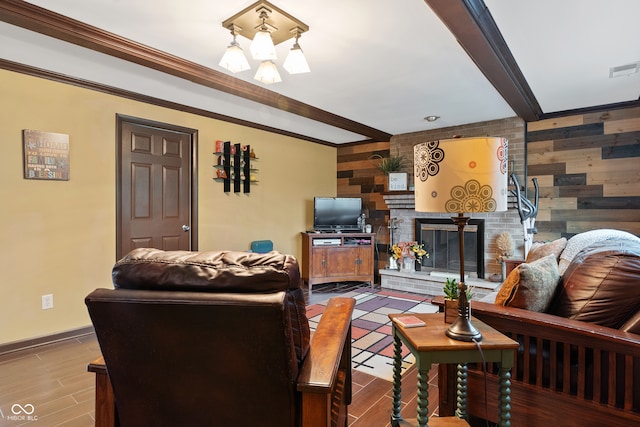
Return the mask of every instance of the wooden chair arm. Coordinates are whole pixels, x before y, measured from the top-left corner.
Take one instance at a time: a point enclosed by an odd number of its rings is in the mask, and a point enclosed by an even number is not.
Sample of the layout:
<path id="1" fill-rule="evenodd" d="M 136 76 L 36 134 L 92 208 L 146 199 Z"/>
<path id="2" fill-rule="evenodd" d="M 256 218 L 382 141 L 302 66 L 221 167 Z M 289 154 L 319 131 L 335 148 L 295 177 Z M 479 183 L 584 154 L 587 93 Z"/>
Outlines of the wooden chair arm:
<path id="1" fill-rule="evenodd" d="M 301 369 L 298 380 L 297 389 L 301 393 L 302 405 L 302 427 L 346 426 L 348 422 L 348 406 L 351 402 L 352 393 L 351 384 L 351 320 L 355 302 L 354 298 L 332 298 L 329 302 L 313 335 L 308 353 Z"/>
<path id="2" fill-rule="evenodd" d="M 350 340 L 351 332 L 351 319 L 355 303 L 354 298 L 331 298 L 313 335 L 310 345 L 309 353 L 306 357 L 299 375 L 297 388 L 299 392 L 322 393 L 327 393 L 333 388 L 345 349 L 350 350 L 351 344 Z"/>
<path id="3" fill-rule="evenodd" d="M 582 321 L 565 318 L 551 314 L 534 312 L 518 308 L 501 306 L 490 303 L 475 301 L 471 301 L 471 314 L 486 323 L 498 330 L 542 338 L 556 341 L 560 341 L 593 348 L 619 352 L 636 356 L 640 356 L 640 335 L 622 331 Z M 431 302 L 438 305 L 444 305 L 444 297 L 435 297 Z"/>

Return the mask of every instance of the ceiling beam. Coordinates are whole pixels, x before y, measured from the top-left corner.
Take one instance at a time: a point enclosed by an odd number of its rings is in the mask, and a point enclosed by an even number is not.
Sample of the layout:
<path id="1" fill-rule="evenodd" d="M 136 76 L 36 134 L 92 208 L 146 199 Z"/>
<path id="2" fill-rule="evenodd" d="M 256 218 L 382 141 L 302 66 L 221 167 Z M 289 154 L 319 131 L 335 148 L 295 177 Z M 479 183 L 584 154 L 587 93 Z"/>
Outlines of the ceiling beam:
<path id="1" fill-rule="evenodd" d="M 477 66 L 519 117 L 527 121 L 538 121 L 542 115 L 542 111 L 533 93 L 511 53 L 488 9 L 482 0 L 424 0 L 447 27 Z"/>
<path id="2" fill-rule="evenodd" d="M 122 37 L 70 18 L 20 0 L 3 0 L 0 4 L 0 20 L 42 34 L 128 61 L 217 90 L 348 131 L 370 138 L 371 142 L 382 141 L 389 141 L 392 135 L 387 133 L 282 95 L 215 70 Z"/>

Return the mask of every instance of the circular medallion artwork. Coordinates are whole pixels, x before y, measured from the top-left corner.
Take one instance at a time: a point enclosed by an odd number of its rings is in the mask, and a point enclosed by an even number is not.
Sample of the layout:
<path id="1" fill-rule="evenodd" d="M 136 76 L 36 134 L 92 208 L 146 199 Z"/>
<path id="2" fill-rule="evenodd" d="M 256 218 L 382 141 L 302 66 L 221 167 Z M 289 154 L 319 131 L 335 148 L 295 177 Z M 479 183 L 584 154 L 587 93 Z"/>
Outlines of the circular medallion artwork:
<path id="1" fill-rule="evenodd" d="M 496 208 L 496 202 L 493 198 L 493 189 L 488 185 L 482 185 L 476 180 L 470 180 L 463 186 L 454 186 L 451 190 L 451 199 L 447 201 L 445 207 L 448 212 L 493 212 Z"/>
<path id="2" fill-rule="evenodd" d="M 415 166 L 415 176 L 422 181 L 426 181 L 428 177 L 437 175 L 440 169 L 439 164 L 444 158 L 444 151 L 439 146 L 439 141 L 432 141 L 418 145 L 415 150 L 414 160 Z"/>

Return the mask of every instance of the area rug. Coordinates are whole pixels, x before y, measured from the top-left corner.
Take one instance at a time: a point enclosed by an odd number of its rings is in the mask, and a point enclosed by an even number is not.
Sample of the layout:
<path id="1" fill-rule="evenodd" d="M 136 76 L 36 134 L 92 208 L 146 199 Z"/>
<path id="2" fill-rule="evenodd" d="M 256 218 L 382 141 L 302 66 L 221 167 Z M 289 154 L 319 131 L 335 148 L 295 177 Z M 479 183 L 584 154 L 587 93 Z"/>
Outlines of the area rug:
<path id="1" fill-rule="evenodd" d="M 393 381 L 393 357 L 394 353 L 391 323 L 388 317 L 389 313 L 432 313 L 438 311 L 438 307 L 431 304 L 431 297 L 383 290 L 376 290 L 369 288 L 359 288 L 340 295 L 354 298 L 356 302 L 352 323 L 352 367 L 357 370 L 389 381 Z M 326 306 L 328 300 L 307 306 L 307 313 L 311 329 L 315 329 Z M 403 357 L 402 368 L 403 372 L 415 363 L 415 359 L 403 345 L 402 353 Z"/>

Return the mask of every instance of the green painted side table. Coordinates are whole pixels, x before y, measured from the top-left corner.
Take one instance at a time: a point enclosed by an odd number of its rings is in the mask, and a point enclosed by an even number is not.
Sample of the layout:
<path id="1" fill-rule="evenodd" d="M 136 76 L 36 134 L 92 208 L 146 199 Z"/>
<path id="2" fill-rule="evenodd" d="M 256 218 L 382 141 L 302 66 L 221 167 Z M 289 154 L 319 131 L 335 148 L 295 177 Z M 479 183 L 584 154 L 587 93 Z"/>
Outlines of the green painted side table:
<path id="1" fill-rule="evenodd" d="M 426 326 L 406 328 L 392 321 L 394 344 L 394 366 L 393 409 L 390 423 L 395 427 L 407 425 L 400 415 L 401 403 L 401 366 L 402 360 L 401 347 L 403 342 L 416 359 L 418 373 L 417 414 L 417 426 L 422 427 L 428 426 L 428 373 L 432 364 L 458 364 L 457 393 L 457 404 L 456 417 L 433 418 L 431 425 L 462 426 L 466 425 L 466 363 L 483 362 L 483 354 L 485 362 L 496 362 L 500 364 L 499 381 L 500 404 L 498 410 L 499 426 L 510 427 L 510 372 L 514 362 L 514 352 L 518 347 L 518 343 L 473 317 L 471 322 L 483 334 L 480 342 L 481 354 L 476 343 L 453 340 L 444 334 L 449 325 L 444 322 L 443 312 L 434 314 L 414 314 L 425 322 Z M 389 314 L 390 320 L 406 314 Z"/>

